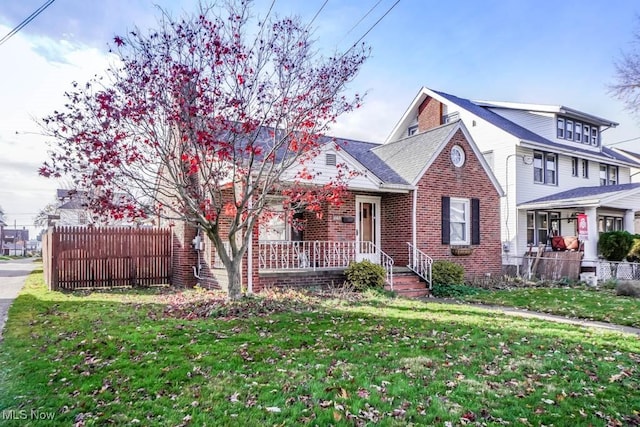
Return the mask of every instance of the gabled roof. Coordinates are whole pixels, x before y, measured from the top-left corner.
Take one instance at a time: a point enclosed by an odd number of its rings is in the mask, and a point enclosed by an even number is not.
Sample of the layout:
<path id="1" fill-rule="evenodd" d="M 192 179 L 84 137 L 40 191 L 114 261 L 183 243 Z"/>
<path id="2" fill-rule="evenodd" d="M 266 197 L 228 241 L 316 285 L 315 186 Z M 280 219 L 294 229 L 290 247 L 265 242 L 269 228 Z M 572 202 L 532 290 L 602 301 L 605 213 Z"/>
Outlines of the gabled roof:
<path id="1" fill-rule="evenodd" d="M 485 172 L 500 195 L 505 194 L 482 154 L 468 132 L 462 121 L 455 121 L 424 132 L 419 133 L 397 141 L 377 146 L 372 150 L 382 161 L 390 166 L 402 179 L 415 186 L 420 179 L 451 139 L 457 131 L 461 131 L 472 149 L 475 156 L 481 164 Z"/>
<path id="2" fill-rule="evenodd" d="M 579 187 L 519 204 L 517 208 L 524 209 L 535 209 L 542 208 L 546 209 L 564 207 L 600 206 L 606 204 L 612 207 L 618 207 L 622 208 L 631 205 L 625 202 L 631 197 L 640 197 L 640 183 L 623 184 L 603 186 Z M 612 203 L 618 201 L 621 206 L 612 206 Z"/>
<path id="3" fill-rule="evenodd" d="M 411 115 L 428 96 L 444 103 L 454 104 L 503 131 L 515 137 L 524 143 L 529 143 L 533 145 L 551 148 L 559 152 L 576 153 L 588 157 L 603 158 L 632 166 L 640 166 L 639 163 L 603 145 L 601 152 L 574 146 L 570 146 L 554 142 L 535 133 L 494 112 L 491 108 L 503 108 L 522 109 L 526 106 L 536 107 L 536 111 L 552 110 L 577 117 L 588 118 L 593 121 L 605 125 L 617 125 L 617 123 L 562 106 L 542 106 L 538 104 L 521 104 L 501 102 L 479 101 L 473 101 L 442 92 L 423 87 L 413 101 L 401 119 L 396 125 L 387 139 L 387 143 L 402 133 Z"/>
<path id="4" fill-rule="evenodd" d="M 449 124 L 443 125 L 428 131 L 413 135 L 395 142 L 388 143 L 377 147 L 372 151 L 384 162 L 394 169 L 403 179 L 410 183 L 415 183 L 420 177 L 422 171 L 440 149 L 444 141 L 447 141 L 453 129 L 459 127 L 458 121 Z"/>
<path id="5" fill-rule="evenodd" d="M 381 146 L 381 144 L 359 141 L 341 138 L 335 138 L 325 137 L 326 139 L 331 140 L 339 147 L 349 154 L 383 182 L 388 184 L 409 185 L 409 182 L 404 179 L 377 155 L 373 152 L 376 148 Z"/>

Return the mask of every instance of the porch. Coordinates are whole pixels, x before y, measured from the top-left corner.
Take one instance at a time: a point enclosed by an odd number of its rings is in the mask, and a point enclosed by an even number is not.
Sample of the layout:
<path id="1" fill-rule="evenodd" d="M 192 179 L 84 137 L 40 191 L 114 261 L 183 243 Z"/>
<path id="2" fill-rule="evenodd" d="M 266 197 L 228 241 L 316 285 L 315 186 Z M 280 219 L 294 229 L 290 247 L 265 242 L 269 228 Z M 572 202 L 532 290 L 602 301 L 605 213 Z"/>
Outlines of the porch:
<path id="1" fill-rule="evenodd" d="M 370 241 L 307 241 L 263 240 L 259 242 L 258 259 L 258 270 L 261 277 L 271 278 L 275 277 L 294 276 L 306 282 L 313 280 L 325 285 L 328 280 L 334 282 L 344 277 L 344 271 L 350 263 L 366 260 L 382 266 L 385 270 L 385 281 L 389 290 L 394 290 L 394 272 L 403 271 L 398 269 L 393 258 Z M 405 269 L 408 274 L 401 275 L 416 277 L 417 281 L 423 280 L 422 289 L 431 288 L 431 266 L 434 260 L 407 243 L 408 255 L 409 262 Z M 415 290 L 414 283 L 404 278 L 400 280 L 402 290 Z M 280 283 L 289 283 L 285 281 Z"/>

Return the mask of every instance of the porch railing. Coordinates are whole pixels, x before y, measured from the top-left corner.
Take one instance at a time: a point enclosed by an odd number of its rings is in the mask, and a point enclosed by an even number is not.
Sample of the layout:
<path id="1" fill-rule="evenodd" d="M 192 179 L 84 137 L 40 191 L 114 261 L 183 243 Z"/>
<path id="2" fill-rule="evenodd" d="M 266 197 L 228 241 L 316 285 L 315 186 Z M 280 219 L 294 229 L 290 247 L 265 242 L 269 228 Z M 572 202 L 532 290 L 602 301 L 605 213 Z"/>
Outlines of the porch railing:
<path id="1" fill-rule="evenodd" d="M 363 253 L 363 259 L 367 258 L 378 264 L 382 265 L 385 269 L 387 282 L 393 290 L 393 259 L 371 242 L 339 241 L 259 241 L 259 270 L 312 270 L 332 268 L 347 268 L 350 262 L 357 260 L 356 253 Z"/>
<path id="2" fill-rule="evenodd" d="M 428 283 L 429 289 L 432 289 L 432 269 L 433 259 L 415 247 L 411 243 L 407 243 L 408 247 L 408 257 L 409 261 L 407 267 L 413 271 L 424 280 Z"/>

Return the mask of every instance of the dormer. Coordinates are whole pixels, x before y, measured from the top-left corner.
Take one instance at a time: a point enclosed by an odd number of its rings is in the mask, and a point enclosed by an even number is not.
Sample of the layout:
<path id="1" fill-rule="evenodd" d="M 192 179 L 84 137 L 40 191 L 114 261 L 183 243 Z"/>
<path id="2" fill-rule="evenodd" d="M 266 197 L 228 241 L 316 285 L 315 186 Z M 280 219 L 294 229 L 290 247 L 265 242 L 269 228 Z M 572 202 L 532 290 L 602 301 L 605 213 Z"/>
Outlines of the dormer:
<path id="1" fill-rule="evenodd" d="M 592 121 L 588 121 L 567 115 L 557 114 L 556 117 L 556 138 L 562 142 L 574 142 L 583 146 L 600 147 L 601 143 L 600 136 L 600 124 Z"/>

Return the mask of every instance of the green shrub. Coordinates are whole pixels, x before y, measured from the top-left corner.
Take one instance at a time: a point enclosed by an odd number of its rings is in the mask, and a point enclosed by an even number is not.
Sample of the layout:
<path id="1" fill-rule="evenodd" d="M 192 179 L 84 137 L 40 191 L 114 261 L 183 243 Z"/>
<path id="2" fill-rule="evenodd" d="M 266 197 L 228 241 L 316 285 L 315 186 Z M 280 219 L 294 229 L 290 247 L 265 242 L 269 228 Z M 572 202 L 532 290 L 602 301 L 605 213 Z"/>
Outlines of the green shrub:
<path id="1" fill-rule="evenodd" d="M 607 261 L 621 261 L 629 254 L 633 241 L 633 235 L 626 231 L 613 231 L 611 232 L 606 232 L 601 234 L 598 241 L 598 251 Z"/>
<path id="2" fill-rule="evenodd" d="M 432 268 L 432 285 L 460 285 L 464 283 L 464 268 L 458 264 L 450 261 L 442 260 L 438 260 L 433 263 Z"/>
<path id="3" fill-rule="evenodd" d="M 447 298 L 454 298 L 461 297 L 469 295 L 475 295 L 483 291 L 483 290 L 466 285 L 460 284 L 436 284 L 431 288 L 431 293 L 434 297 Z"/>
<path id="4" fill-rule="evenodd" d="M 385 283 L 386 273 L 385 269 L 381 265 L 375 264 L 367 260 L 359 262 L 351 262 L 345 271 L 345 273 L 347 280 L 353 287 L 356 291 L 362 291 L 371 288 L 383 289 Z"/>

